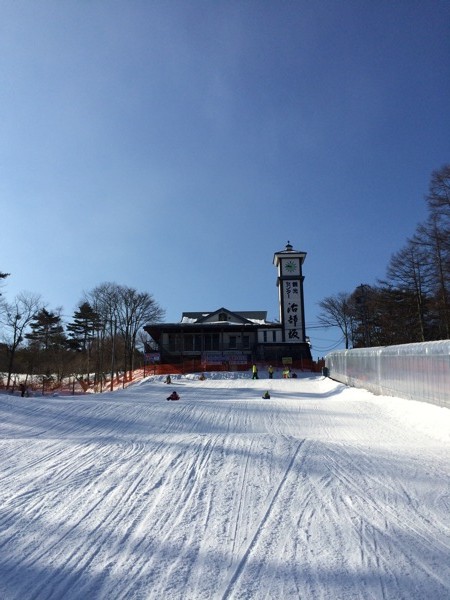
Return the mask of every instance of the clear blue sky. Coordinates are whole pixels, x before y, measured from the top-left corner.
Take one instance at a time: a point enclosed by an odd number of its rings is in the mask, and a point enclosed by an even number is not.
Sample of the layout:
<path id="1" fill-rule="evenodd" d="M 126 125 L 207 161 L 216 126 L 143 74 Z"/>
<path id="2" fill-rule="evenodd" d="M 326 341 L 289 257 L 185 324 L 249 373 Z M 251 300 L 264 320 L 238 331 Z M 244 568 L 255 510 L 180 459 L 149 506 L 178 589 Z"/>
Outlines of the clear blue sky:
<path id="1" fill-rule="evenodd" d="M 426 215 L 424 198 L 432 171 L 450 161 L 450 1 L 442 0 L 197 1 L 0 0 L 0 270 L 11 273 L 1 291 L 9 301 L 21 290 L 40 294 L 50 310 L 62 305 L 64 315 L 72 315 L 83 293 L 108 280 L 151 293 L 166 311 L 166 321 L 178 321 L 183 311 L 214 310 L 222 306 L 234 310 L 267 310 L 269 319 L 278 318 L 276 278 L 272 255 L 290 241 L 295 249 L 308 252 L 304 267 L 307 332 L 312 338 L 314 356 L 321 356 L 340 339 L 334 330 L 307 329 L 317 323 L 319 300 L 384 276 L 390 256 L 400 249 Z"/>

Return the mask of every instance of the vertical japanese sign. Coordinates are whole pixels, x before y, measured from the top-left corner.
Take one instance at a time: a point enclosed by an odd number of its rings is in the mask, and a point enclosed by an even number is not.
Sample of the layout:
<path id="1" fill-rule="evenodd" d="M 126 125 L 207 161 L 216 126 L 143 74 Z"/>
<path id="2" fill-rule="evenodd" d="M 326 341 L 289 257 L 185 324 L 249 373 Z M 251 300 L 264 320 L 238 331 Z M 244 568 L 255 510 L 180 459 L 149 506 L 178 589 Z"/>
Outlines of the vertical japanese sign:
<path id="1" fill-rule="evenodd" d="M 282 283 L 283 287 L 283 319 L 285 334 L 285 341 L 293 343 L 301 343 L 304 341 L 302 337 L 302 313 L 301 308 L 300 281 L 288 280 Z"/>

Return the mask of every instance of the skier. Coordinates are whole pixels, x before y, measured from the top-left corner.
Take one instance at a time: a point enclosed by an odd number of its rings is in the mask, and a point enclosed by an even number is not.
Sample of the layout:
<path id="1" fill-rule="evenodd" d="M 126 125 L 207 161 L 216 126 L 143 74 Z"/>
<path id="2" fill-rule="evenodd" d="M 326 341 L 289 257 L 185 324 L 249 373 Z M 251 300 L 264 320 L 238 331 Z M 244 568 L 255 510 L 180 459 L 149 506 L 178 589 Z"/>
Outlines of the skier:
<path id="1" fill-rule="evenodd" d="M 180 397 L 175 390 L 174 392 L 173 390 L 172 394 L 169 395 L 169 397 L 167 397 L 167 400 L 179 400 L 180 398 Z"/>
<path id="2" fill-rule="evenodd" d="M 273 374 L 274 370 L 272 365 L 271 364 L 268 368 L 268 370 L 269 378 L 271 379 L 273 378 Z"/>
<path id="3" fill-rule="evenodd" d="M 262 398 L 265 399 L 270 399 L 270 395 L 269 391 L 267 391 L 263 394 Z"/>
<path id="4" fill-rule="evenodd" d="M 252 369 L 252 379 L 258 379 L 258 370 L 256 364 L 253 364 Z"/>

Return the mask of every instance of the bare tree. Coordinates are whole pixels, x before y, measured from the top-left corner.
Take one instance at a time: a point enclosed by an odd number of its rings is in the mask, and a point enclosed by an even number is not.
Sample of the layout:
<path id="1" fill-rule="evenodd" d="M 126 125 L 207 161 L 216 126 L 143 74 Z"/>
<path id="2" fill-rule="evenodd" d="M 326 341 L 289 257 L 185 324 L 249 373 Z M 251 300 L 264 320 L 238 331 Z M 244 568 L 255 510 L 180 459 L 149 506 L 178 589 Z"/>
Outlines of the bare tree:
<path id="1" fill-rule="evenodd" d="M 433 172 L 431 178 L 429 188 L 429 192 L 426 198 L 430 212 L 440 215 L 441 220 L 446 221 L 447 227 L 450 223 L 450 164 L 446 164 L 440 169 Z"/>
<path id="2" fill-rule="evenodd" d="M 426 198 L 430 214 L 429 219 L 420 230 L 422 240 L 428 240 L 428 246 L 436 281 L 436 295 L 443 336 L 450 337 L 450 163 L 432 173 L 428 194 Z"/>
<path id="3" fill-rule="evenodd" d="M 101 385 L 106 367 L 106 352 L 109 351 L 110 355 L 109 366 L 111 381 L 111 389 L 112 389 L 114 375 L 118 368 L 117 363 L 117 337 L 118 315 L 120 301 L 119 286 L 114 283 L 106 282 L 96 287 L 90 292 L 86 294 L 86 299 L 99 317 L 100 326 L 97 335 L 97 349 L 96 382 Z"/>
<path id="4" fill-rule="evenodd" d="M 86 295 L 87 300 L 99 316 L 102 327 L 99 333 L 99 358 L 102 365 L 105 352 L 110 352 L 110 364 L 111 388 L 114 376 L 121 369 L 124 373 L 133 371 L 138 332 L 148 321 L 158 321 L 163 317 L 164 311 L 156 302 L 150 294 L 137 292 L 135 289 L 109 282 L 100 285 Z"/>
<path id="5" fill-rule="evenodd" d="M 137 292 L 134 288 L 122 287 L 120 289 L 121 302 L 119 310 L 119 328 L 122 334 L 124 341 L 124 349 L 125 353 L 124 357 L 125 369 L 130 371 L 130 377 L 134 367 L 134 361 L 138 332 L 146 323 L 160 321 L 164 315 L 164 311 L 156 302 L 151 294 Z"/>
<path id="6" fill-rule="evenodd" d="M 10 275 L 11 274 L 7 273 L 0 272 L 0 280 L 4 279 Z M 1 297 L 1 293 L 0 295 Z"/>
<path id="7" fill-rule="evenodd" d="M 430 292 L 430 271 L 427 254 L 422 246 L 410 240 L 409 240 L 406 246 L 398 252 L 392 255 L 387 268 L 387 281 L 380 283 L 385 284 L 389 287 L 400 292 L 399 298 L 405 298 L 410 297 L 414 299 L 418 333 L 417 338 L 420 341 L 425 341 L 426 337 L 426 303 L 427 297 Z"/>
<path id="8" fill-rule="evenodd" d="M 321 324 L 328 327 L 338 327 L 343 334 L 345 341 L 345 348 L 348 349 L 352 327 L 352 313 L 350 300 L 350 296 L 346 292 L 341 292 L 336 295 L 327 297 L 318 304 L 322 311 L 317 318 Z"/>
<path id="9" fill-rule="evenodd" d="M 450 338 L 450 332 L 450 232 L 441 227 L 439 218 L 433 212 L 426 222 L 418 227 L 415 235 L 413 238 L 413 243 L 420 247 L 422 247 L 427 254 L 427 264 L 430 270 L 431 284 L 435 300 L 436 310 L 439 316 L 440 326 L 441 332 L 438 337 Z"/>
<path id="10" fill-rule="evenodd" d="M 3 335 L 8 357 L 8 371 L 6 387 L 9 389 L 14 368 L 14 361 L 17 350 L 24 338 L 25 332 L 34 318 L 36 314 L 42 307 L 40 296 L 23 292 L 16 297 L 12 303 L 4 302 L 2 313 Z"/>

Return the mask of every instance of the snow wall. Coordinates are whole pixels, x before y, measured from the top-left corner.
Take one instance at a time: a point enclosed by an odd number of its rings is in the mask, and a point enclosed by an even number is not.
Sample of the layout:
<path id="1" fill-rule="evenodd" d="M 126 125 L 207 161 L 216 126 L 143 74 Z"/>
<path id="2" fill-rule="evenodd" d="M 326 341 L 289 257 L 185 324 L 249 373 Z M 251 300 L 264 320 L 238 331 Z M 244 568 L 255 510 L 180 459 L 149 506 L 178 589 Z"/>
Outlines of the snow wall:
<path id="1" fill-rule="evenodd" d="M 329 377 L 350 386 L 364 388 L 376 394 L 394 396 L 432 403 L 443 407 L 450 408 L 450 340 L 440 341 L 336 351 L 329 354 L 325 357 L 325 365 Z"/>

